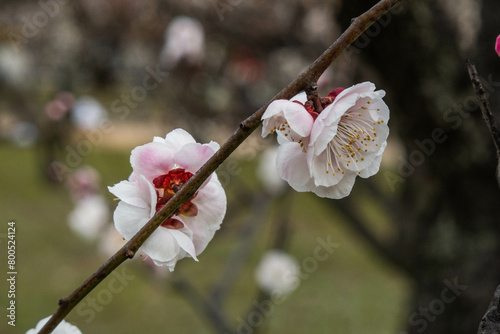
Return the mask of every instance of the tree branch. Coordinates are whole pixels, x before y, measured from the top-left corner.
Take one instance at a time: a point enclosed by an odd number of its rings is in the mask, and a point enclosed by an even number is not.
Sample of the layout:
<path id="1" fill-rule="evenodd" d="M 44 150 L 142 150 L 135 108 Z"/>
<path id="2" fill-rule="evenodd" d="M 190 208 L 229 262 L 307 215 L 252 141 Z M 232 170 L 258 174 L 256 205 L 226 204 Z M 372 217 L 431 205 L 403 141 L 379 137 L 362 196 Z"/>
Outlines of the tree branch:
<path id="1" fill-rule="evenodd" d="M 470 59 L 467 59 L 466 62 L 468 69 L 469 74 L 475 93 L 477 99 L 482 113 L 483 118 L 487 126 L 492 138 L 496 148 L 497 159 L 498 163 L 497 167 L 496 176 L 497 182 L 500 188 L 500 133 L 498 129 L 496 124 L 495 119 L 491 111 L 487 97 L 486 92 L 479 78 L 478 73 L 474 64 Z"/>
<path id="2" fill-rule="evenodd" d="M 171 216 L 180 205 L 191 197 L 203 183 L 218 167 L 260 124 L 262 115 L 270 103 L 277 99 L 289 99 L 307 87 L 315 84 L 320 76 L 337 57 L 348 47 L 369 27 L 392 8 L 404 0 L 381 0 L 369 10 L 360 16 L 354 19 L 349 27 L 310 67 L 265 105 L 241 123 L 239 127 L 229 139 L 198 171 L 167 203 L 162 209 L 157 212 L 154 216 L 132 239 L 93 274 L 79 287 L 67 297 L 60 299 L 58 309 L 38 334 L 46 334 L 51 332 L 79 302 L 115 269 L 127 259 L 133 258 L 139 248 L 164 220 Z"/>

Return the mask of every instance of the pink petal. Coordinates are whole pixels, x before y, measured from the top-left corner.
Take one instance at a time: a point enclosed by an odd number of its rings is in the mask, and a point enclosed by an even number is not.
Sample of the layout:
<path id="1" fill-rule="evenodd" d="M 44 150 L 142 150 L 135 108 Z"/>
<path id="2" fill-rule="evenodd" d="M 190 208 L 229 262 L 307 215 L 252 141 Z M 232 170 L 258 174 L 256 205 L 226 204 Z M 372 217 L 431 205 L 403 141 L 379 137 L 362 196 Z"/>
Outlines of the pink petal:
<path id="1" fill-rule="evenodd" d="M 500 58 L 500 35 L 499 35 L 496 40 L 495 49 L 495 50 L 499 56 Z"/>
<path id="2" fill-rule="evenodd" d="M 170 147 L 162 143 L 154 142 L 137 147 L 132 150 L 130 161 L 135 174 L 144 175 L 148 181 L 151 181 L 158 176 L 166 173 L 174 167 L 173 157 L 176 152 Z"/>
<path id="3" fill-rule="evenodd" d="M 217 143 L 211 142 L 214 144 L 206 144 L 192 143 L 184 145 L 179 152 L 175 153 L 174 162 L 188 171 L 194 174 L 209 158 L 215 154 L 216 150 L 213 149 L 219 145 L 212 145 Z"/>

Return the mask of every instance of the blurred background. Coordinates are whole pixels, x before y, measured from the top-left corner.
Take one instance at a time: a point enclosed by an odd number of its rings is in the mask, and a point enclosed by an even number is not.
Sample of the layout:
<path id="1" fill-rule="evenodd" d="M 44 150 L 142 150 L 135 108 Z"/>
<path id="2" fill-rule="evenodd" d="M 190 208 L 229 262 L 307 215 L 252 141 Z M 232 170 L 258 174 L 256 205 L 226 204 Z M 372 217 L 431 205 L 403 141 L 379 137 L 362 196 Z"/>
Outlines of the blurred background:
<path id="1" fill-rule="evenodd" d="M 388 93 L 385 99 L 391 110 L 391 134 L 379 174 L 369 179 L 358 179 L 350 197 L 338 201 L 321 199 L 310 193 L 294 193 L 272 173 L 273 139 L 264 140 L 255 132 L 217 171 L 228 196 L 228 213 L 221 229 L 196 263 L 188 259 L 179 262 L 174 273 L 163 272 L 140 257 L 128 262 L 98 286 L 66 319 L 86 333 L 307 333 L 474 333 L 500 279 L 499 213 L 500 191 L 495 179 L 495 150 L 476 103 L 464 59 L 473 59 L 484 82 L 494 114 L 500 117 L 500 60 L 494 49 L 500 15 L 500 2 L 492 0 L 405 0 L 362 35 L 324 74 L 318 83 L 321 96 L 335 88 L 369 80 Z M 7 273 L 7 223 L 15 220 L 17 245 L 16 328 L 9 327 L 5 318 L 0 323 L 0 332 L 23 333 L 43 318 L 55 312 L 58 299 L 70 293 L 118 249 L 123 241 L 112 229 L 112 213 L 116 204 L 106 188 L 128 177 L 130 150 L 181 126 L 201 142 L 224 142 L 239 124 L 297 76 L 347 28 L 351 20 L 378 2 L 373 0 L 335 1 L 293 0 L 271 2 L 234 0 L 146 1 L 59 0 L 25 1 L 3 0 L 0 15 L 0 236 L 2 266 Z M 282 292 L 279 302 L 268 297 L 276 288 Z M 319 259 L 315 250 L 321 245 L 328 255 Z M 292 287 L 283 278 L 283 271 L 294 277 Z M 2 292 L 2 305 L 8 305 L 7 294 Z"/>

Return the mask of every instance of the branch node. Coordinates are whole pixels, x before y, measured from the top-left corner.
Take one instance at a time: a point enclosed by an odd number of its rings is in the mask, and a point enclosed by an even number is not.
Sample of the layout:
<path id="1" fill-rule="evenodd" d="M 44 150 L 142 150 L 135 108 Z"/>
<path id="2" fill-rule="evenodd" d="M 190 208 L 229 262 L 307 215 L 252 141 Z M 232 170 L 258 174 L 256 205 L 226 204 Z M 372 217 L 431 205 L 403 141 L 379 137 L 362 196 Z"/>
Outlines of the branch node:
<path id="1" fill-rule="evenodd" d="M 317 84 L 310 84 L 312 85 L 308 85 L 305 89 L 305 91 L 307 95 L 307 100 L 312 102 L 314 107 L 314 111 L 318 113 L 322 113 L 320 112 L 323 111 L 323 107 L 320 100 L 318 92 L 318 88 Z"/>
<path id="2" fill-rule="evenodd" d="M 135 256 L 135 252 L 129 249 L 128 248 L 125 252 L 126 257 L 130 259 L 131 259 Z"/>
<path id="3" fill-rule="evenodd" d="M 251 127 L 247 120 L 244 121 L 239 124 L 240 129 L 245 130 L 243 131 L 248 131 L 252 128 Z"/>

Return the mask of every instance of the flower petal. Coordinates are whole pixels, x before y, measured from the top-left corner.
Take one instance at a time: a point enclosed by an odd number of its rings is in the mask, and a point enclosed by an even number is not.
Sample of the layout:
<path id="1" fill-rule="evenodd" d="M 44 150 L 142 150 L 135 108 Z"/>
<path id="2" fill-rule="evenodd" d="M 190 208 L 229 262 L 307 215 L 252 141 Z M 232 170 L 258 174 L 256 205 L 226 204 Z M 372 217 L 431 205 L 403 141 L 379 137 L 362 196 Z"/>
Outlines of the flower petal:
<path id="1" fill-rule="evenodd" d="M 196 251 L 192 239 L 182 232 L 178 230 L 172 229 L 168 231 L 170 232 L 170 234 L 174 237 L 179 246 L 196 261 L 199 261 L 196 256 Z"/>
<path id="2" fill-rule="evenodd" d="M 107 189 L 119 199 L 124 202 L 131 205 L 142 208 L 149 208 L 148 203 L 141 192 L 136 182 L 122 181 Z"/>
<path id="3" fill-rule="evenodd" d="M 174 154 L 176 153 L 174 149 L 168 145 L 156 142 L 152 142 L 138 147 L 132 150 L 130 161 L 135 174 L 144 175 L 148 181 L 151 181 L 158 176 L 166 173 L 173 168 L 174 163 L 173 160 Z"/>
<path id="4" fill-rule="evenodd" d="M 192 136 L 186 131 L 180 128 L 176 128 L 178 129 L 173 130 L 166 135 L 165 139 L 165 143 L 175 148 L 179 148 L 187 144 L 193 143 L 197 143 L 196 142 Z"/>
<path id="5" fill-rule="evenodd" d="M 145 252 L 155 263 L 157 265 L 161 266 L 166 265 L 171 266 L 175 266 L 175 262 L 179 259 L 179 254 L 181 249 L 173 233 L 170 232 L 174 231 L 163 227 L 159 227 L 144 243 L 141 247 L 141 250 Z"/>
<path id="6" fill-rule="evenodd" d="M 218 144 L 214 142 L 209 143 L 211 144 L 206 144 L 192 143 L 184 145 L 179 152 L 176 153 L 174 159 L 175 163 L 182 167 L 186 170 L 194 174 L 211 156 L 215 154 L 216 150 L 214 148 L 218 148 Z"/>
<path id="7" fill-rule="evenodd" d="M 319 186 L 312 190 L 317 195 L 321 197 L 333 199 L 340 199 L 345 197 L 349 195 L 355 182 L 356 174 L 346 172 L 344 176 L 340 182 L 334 186 L 328 187 Z"/>
<path id="8" fill-rule="evenodd" d="M 277 158 L 277 167 L 280 177 L 287 181 L 291 187 L 298 191 L 305 191 L 310 189 L 306 186 L 310 180 L 311 177 L 307 162 L 307 155 L 299 144 L 295 142 L 288 142 L 280 145 Z"/>
<path id="9" fill-rule="evenodd" d="M 197 196 L 191 201 L 198 207 L 198 215 L 194 217 L 181 216 L 184 223 L 193 233 L 193 243 L 196 250 L 196 255 L 201 253 L 212 239 L 216 231 L 219 229 L 225 215 L 227 203 L 226 195 L 215 173 L 214 173 L 208 183 L 198 191 Z"/>
<path id="10" fill-rule="evenodd" d="M 150 212 L 149 208 L 140 208 L 126 203 L 121 200 L 115 210 L 113 217 L 115 226 L 118 231 L 126 240 L 129 240 L 149 221 L 150 217 L 149 216 Z"/>
<path id="11" fill-rule="evenodd" d="M 383 153 L 387 145 L 387 142 L 384 142 L 380 150 L 376 155 L 374 161 L 368 166 L 362 170 L 360 176 L 364 178 L 367 178 L 376 174 L 379 170 L 383 155 Z"/>
<path id="12" fill-rule="evenodd" d="M 338 184 L 342 180 L 343 176 L 342 171 L 339 171 L 340 166 L 337 165 L 337 160 L 335 159 L 328 160 L 328 156 L 326 150 L 315 158 L 312 165 L 312 170 L 315 186 L 320 186 L 329 187 Z"/>

